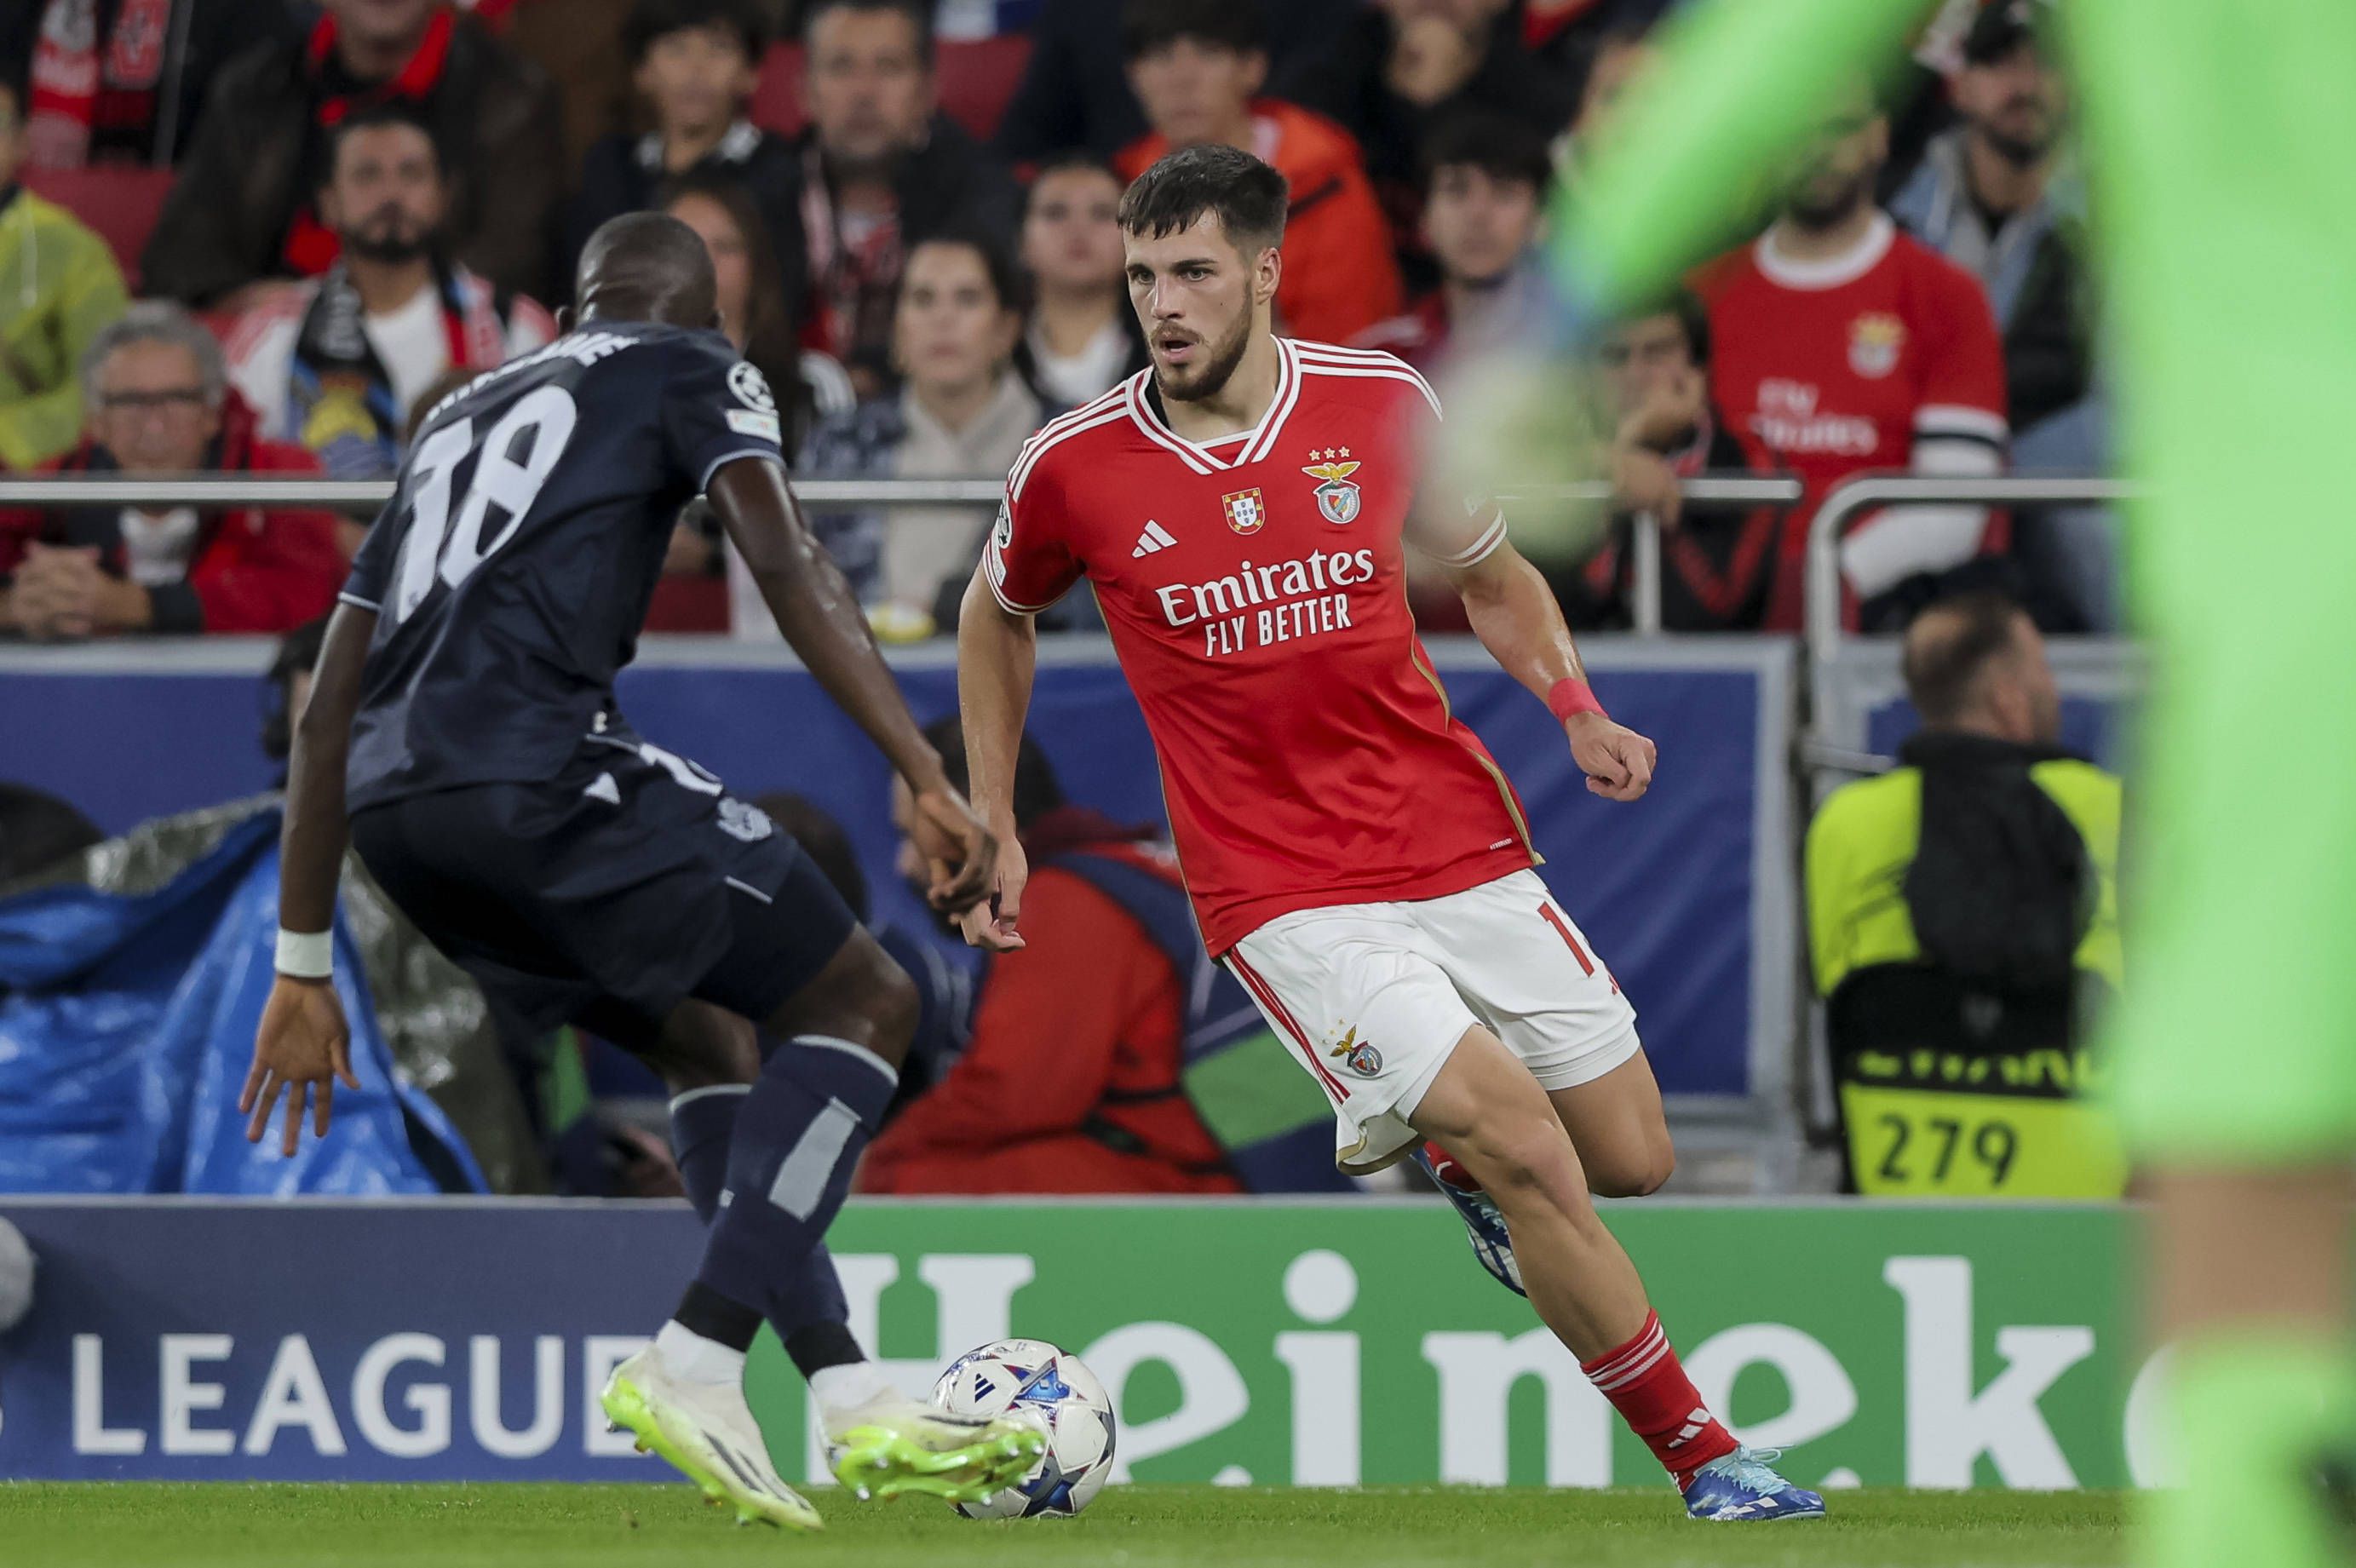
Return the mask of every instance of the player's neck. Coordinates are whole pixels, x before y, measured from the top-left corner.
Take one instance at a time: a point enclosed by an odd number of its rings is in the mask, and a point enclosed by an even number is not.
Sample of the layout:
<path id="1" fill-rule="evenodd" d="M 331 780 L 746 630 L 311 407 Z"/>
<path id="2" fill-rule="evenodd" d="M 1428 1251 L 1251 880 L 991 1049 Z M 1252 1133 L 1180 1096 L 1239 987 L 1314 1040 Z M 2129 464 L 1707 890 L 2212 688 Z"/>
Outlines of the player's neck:
<path id="1" fill-rule="evenodd" d="M 1235 372 L 1217 393 L 1199 400 L 1189 401 L 1163 397 L 1163 415 L 1172 431 L 1184 440 L 1200 444 L 1258 428 L 1273 402 L 1280 375 L 1280 360 L 1274 336 L 1264 329 L 1256 329 Z"/>
<path id="2" fill-rule="evenodd" d="M 1803 224 L 1787 216 L 1778 219 L 1773 229 L 1774 250 L 1787 260 L 1804 262 L 1833 261 L 1850 255 L 1863 243 L 1874 226 L 1879 211 L 1870 201 L 1859 201 L 1851 212 L 1832 224 L 1819 227 Z"/>
<path id="3" fill-rule="evenodd" d="M 432 262 L 423 257 L 399 262 L 376 261 L 347 252 L 346 259 L 348 272 L 367 315 L 380 316 L 393 314 L 414 300 L 420 292 L 433 286 Z"/>
<path id="4" fill-rule="evenodd" d="M 1058 357 L 1073 357 L 1087 351 L 1108 323 L 1115 320 L 1117 311 L 1126 306 L 1118 284 L 1100 289 L 1042 291 L 1037 303 L 1034 325 L 1047 348 Z"/>

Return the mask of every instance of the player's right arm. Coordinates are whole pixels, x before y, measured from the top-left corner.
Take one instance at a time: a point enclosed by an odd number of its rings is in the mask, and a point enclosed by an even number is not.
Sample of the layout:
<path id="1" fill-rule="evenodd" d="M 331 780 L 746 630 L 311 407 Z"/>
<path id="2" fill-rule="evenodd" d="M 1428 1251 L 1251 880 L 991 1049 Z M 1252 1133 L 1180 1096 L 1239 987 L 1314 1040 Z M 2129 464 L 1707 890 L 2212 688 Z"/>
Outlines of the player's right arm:
<path id="1" fill-rule="evenodd" d="M 1017 927 L 1028 864 L 1018 840 L 1012 805 L 1014 773 L 1036 668 L 1036 614 L 1050 606 L 1079 580 L 1083 567 L 1063 534 L 1071 512 L 1048 454 L 1059 438 L 1053 424 L 1028 444 L 1010 473 L 1007 493 L 961 606 L 958 628 L 958 683 L 961 722 L 975 805 L 1007 846 L 991 897 L 966 913 L 959 923 L 969 944 L 992 951 L 1010 951 L 1025 945 Z"/>
<path id="2" fill-rule="evenodd" d="M 358 1089 L 349 1061 L 349 1036 L 330 969 L 337 889 L 348 835 L 345 779 L 352 721 L 359 701 L 363 667 L 379 617 L 373 600 L 348 588 L 328 625 L 305 705 L 295 720 L 282 829 L 278 971 L 257 1032 L 253 1059 L 238 1105 L 249 1117 L 248 1140 L 261 1142 L 283 1089 L 288 1096 L 281 1151 L 295 1155 L 306 1111 L 314 1115 L 316 1136 L 328 1132 L 335 1082 Z M 364 550 L 354 574 L 355 587 L 369 580 L 372 557 L 388 555 L 391 526 L 380 522 L 377 551 Z"/>

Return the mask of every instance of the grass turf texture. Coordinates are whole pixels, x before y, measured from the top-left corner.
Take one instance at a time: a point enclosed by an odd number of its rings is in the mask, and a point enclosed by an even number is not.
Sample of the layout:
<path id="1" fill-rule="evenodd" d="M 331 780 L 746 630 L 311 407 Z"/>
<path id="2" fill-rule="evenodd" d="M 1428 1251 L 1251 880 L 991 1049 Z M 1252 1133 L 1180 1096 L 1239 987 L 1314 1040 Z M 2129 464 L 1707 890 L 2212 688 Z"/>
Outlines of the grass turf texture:
<path id="1" fill-rule="evenodd" d="M 2110 1564 L 2121 1562 L 2124 1499 L 2115 1494 L 1839 1493 L 1830 1520 L 1762 1526 L 1699 1524 L 1684 1520 L 1666 1488 L 1604 1492 L 1387 1488 L 1355 1492 L 1154 1486 L 1112 1487 L 1076 1521 L 964 1521 L 928 1499 L 862 1506 L 832 1488 L 812 1495 L 829 1527 L 816 1535 L 733 1526 L 686 1486 L 273 1486 L 0 1483 L 0 1559 L 50 1568 L 524 1568 L 772 1562 L 883 1568 L 1085 1563 L 1127 1568 L 1328 1564 L 1347 1568 L 1505 1568 L 1575 1563 L 1580 1568 L 1802 1568 Z"/>

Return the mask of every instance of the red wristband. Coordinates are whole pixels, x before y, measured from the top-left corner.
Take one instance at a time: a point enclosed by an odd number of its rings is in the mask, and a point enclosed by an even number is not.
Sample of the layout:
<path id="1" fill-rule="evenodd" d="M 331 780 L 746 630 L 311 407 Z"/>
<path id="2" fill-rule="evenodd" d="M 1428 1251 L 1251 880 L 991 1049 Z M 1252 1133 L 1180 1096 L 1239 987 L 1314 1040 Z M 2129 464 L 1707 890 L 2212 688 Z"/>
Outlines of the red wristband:
<path id="1" fill-rule="evenodd" d="M 1572 677 L 1557 682 L 1548 691 L 1547 705 L 1558 720 L 1566 722 L 1578 714 L 1590 712 L 1609 718 L 1588 682 Z"/>

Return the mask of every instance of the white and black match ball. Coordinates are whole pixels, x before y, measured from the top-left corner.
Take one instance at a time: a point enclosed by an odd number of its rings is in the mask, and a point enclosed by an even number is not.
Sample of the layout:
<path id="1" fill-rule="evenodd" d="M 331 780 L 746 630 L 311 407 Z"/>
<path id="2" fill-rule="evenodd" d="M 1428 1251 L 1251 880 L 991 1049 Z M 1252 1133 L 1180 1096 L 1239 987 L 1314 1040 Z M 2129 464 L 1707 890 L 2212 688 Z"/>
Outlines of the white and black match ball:
<path id="1" fill-rule="evenodd" d="M 959 1513 L 976 1519 L 1070 1517 L 1084 1509 L 1102 1488 L 1115 1461 L 1117 1418 L 1101 1381 L 1074 1356 L 1041 1340 L 1008 1339 L 987 1344 L 955 1360 L 942 1374 L 933 1392 L 937 1405 L 958 1413 L 987 1416 L 1009 1414 L 1033 1422 L 1047 1436 L 1047 1446 L 1038 1466 L 1020 1483 L 979 1503 L 956 1505 Z"/>

